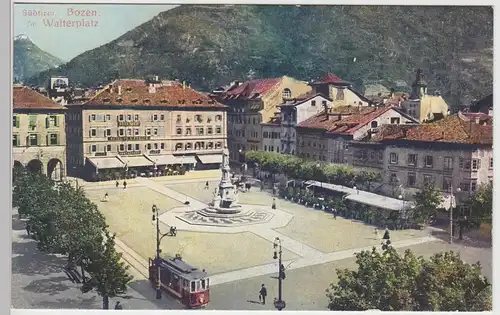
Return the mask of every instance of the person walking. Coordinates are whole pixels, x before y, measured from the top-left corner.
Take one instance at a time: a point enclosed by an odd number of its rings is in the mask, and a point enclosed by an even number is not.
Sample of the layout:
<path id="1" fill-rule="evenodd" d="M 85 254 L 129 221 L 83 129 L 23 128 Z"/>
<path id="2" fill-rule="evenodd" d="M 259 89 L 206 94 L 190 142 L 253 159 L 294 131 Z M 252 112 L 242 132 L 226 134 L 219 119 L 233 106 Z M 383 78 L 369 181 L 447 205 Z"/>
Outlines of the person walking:
<path id="1" fill-rule="evenodd" d="M 103 201 L 107 202 L 108 196 L 109 196 L 107 192 L 106 192 L 104 196 L 104 200 Z"/>
<path id="2" fill-rule="evenodd" d="M 125 181 L 123 181 L 123 189 L 126 189 L 127 185 L 127 182 Z"/>
<path id="3" fill-rule="evenodd" d="M 209 183 L 210 182 L 206 181 L 205 188 L 207 191 L 209 188 Z"/>
<path id="4" fill-rule="evenodd" d="M 115 308 L 113 309 L 118 310 L 123 310 L 123 306 L 121 305 L 119 301 L 117 301 L 115 305 Z"/>
<path id="5" fill-rule="evenodd" d="M 333 212 L 334 218 L 336 221 L 337 217 L 337 210 L 335 207 L 332 212 Z"/>
<path id="6" fill-rule="evenodd" d="M 273 198 L 272 205 L 272 209 L 276 209 L 276 202 L 275 198 Z"/>
<path id="7" fill-rule="evenodd" d="M 31 234 L 31 227 L 30 222 L 28 222 L 26 223 L 26 227 L 27 235 L 30 236 Z"/>
<path id="8" fill-rule="evenodd" d="M 120 187 L 119 186 L 119 182 L 120 181 L 116 180 L 116 188 Z"/>
<path id="9" fill-rule="evenodd" d="M 264 284 L 263 283 L 259 292 L 259 301 L 262 301 L 262 304 L 265 305 L 265 302 L 267 294 L 267 290 Z"/>

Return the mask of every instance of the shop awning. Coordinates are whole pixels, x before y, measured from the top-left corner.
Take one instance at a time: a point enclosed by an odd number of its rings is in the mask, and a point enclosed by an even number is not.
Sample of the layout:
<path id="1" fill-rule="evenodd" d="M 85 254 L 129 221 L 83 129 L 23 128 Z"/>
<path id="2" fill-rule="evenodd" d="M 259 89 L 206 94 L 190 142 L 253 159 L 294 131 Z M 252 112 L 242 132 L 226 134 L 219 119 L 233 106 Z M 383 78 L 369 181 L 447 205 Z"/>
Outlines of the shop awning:
<path id="1" fill-rule="evenodd" d="M 220 154 L 215 154 L 213 155 L 197 155 L 197 156 L 201 163 L 206 164 L 213 164 L 218 163 L 218 164 L 222 163 L 222 155 Z"/>
<path id="2" fill-rule="evenodd" d="M 166 154 L 165 155 L 149 156 L 148 158 L 154 162 L 157 164 L 155 165 L 170 165 L 179 164 L 181 163 L 180 159 L 179 159 L 172 155 Z"/>
<path id="3" fill-rule="evenodd" d="M 193 164 L 197 163 L 196 160 L 195 156 L 177 156 L 176 158 L 180 161 L 177 163 L 184 164 Z"/>
<path id="4" fill-rule="evenodd" d="M 117 157 L 98 157 L 100 158 L 92 157 L 88 157 L 87 160 L 94 166 L 99 169 L 121 168 L 125 166 Z"/>
<path id="5" fill-rule="evenodd" d="M 147 157 L 141 156 L 135 156 L 133 157 L 121 157 L 122 160 L 126 163 L 127 167 L 135 167 L 148 166 L 152 166 L 155 164 L 146 158 Z"/>

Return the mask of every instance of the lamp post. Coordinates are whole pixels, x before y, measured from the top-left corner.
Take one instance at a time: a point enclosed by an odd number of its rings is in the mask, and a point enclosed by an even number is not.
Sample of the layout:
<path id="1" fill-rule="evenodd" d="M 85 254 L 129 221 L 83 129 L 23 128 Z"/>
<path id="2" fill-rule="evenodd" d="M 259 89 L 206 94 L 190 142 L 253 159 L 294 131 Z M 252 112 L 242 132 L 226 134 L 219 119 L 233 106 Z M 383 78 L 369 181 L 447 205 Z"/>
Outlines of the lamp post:
<path id="1" fill-rule="evenodd" d="M 156 299 L 161 299 L 161 287 L 160 266 L 160 257 L 161 251 L 160 247 L 161 241 L 164 237 L 170 234 L 170 232 L 164 234 L 160 232 L 159 221 L 159 210 L 157 206 L 153 204 L 152 209 L 152 221 L 155 222 L 156 220 L 156 253 L 155 266 L 157 267 L 157 271 L 156 294 Z M 171 235 L 174 236 L 174 234 Z"/>
<path id="2" fill-rule="evenodd" d="M 318 169 L 318 171 L 321 166 L 321 164 L 319 163 L 317 163 L 316 166 Z M 322 183 L 324 182 L 320 181 L 320 188 L 322 188 Z"/>
<path id="3" fill-rule="evenodd" d="M 281 240 L 277 237 L 276 237 L 273 243 L 274 252 L 273 257 L 274 259 L 278 259 L 278 268 L 279 272 L 278 281 L 278 299 L 274 301 L 274 305 L 277 310 L 280 311 L 286 307 L 286 304 L 284 300 L 282 300 L 282 267 L 281 269 L 282 263 L 282 251 Z"/>
<path id="4" fill-rule="evenodd" d="M 453 186 L 450 186 L 450 197 L 449 222 L 449 243 L 452 244 L 453 242 L 453 197 L 454 199 L 453 190 Z M 462 190 L 459 188 L 457 188 L 456 192 L 460 192 Z"/>

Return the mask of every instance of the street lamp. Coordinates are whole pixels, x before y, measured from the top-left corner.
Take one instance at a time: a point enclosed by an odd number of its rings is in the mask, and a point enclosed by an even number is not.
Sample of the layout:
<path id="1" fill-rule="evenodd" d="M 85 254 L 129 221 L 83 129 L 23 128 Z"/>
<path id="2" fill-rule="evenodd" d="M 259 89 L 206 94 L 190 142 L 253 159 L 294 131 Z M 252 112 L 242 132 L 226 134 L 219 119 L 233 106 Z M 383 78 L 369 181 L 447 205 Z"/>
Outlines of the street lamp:
<path id="1" fill-rule="evenodd" d="M 318 169 L 322 166 L 321 165 L 320 163 L 317 163 L 316 166 Z M 320 181 L 320 186 L 322 189 L 322 183 L 324 182 Z"/>
<path id="2" fill-rule="evenodd" d="M 160 257 L 161 251 L 160 246 L 162 238 L 170 235 L 175 237 L 175 233 L 172 232 L 177 230 L 172 226 L 169 232 L 164 234 L 160 232 L 159 221 L 159 209 L 156 205 L 152 205 L 152 221 L 155 222 L 156 220 L 156 253 L 155 266 L 157 267 L 157 271 L 156 294 L 156 299 L 161 299 L 161 288 L 160 265 Z"/>
<path id="3" fill-rule="evenodd" d="M 278 259 L 278 268 L 279 272 L 278 281 L 278 299 L 274 301 L 274 305 L 276 309 L 280 311 L 286 307 L 286 304 L 284 300 L 282 300 L 282 273 L 284 270 L 282 271 L 282 251 L 281 240 L 277 237 L 276 237 L 273 243 L 274 252 L 273 257 L 274 259 Z"/>
<path id="4" fill-rule="evenodd" d="M 453 242 L 453 201 L 454 197 L 453 192 L 453 186 L 450 186 L 450 206 L 449 213 L 450 211 L 449 218 L 449 243 L 452 244 Z M 459 188 L 458 187 L 455 191 L 459 193 L 462 190 Z"/>

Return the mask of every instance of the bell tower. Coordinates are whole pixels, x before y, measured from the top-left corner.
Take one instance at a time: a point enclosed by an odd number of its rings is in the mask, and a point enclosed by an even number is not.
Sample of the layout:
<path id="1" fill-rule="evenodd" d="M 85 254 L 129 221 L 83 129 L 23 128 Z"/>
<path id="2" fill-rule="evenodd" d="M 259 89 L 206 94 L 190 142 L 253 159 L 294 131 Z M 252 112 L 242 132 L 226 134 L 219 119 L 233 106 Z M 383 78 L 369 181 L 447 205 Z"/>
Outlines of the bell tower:
<path id="1" fill-rule="evenodd" d="M 427 84 L 424 80 L 424 75 L 422 69 L 418 69 L 416 73 L 416 77 L 415 80 L 412 85 L 412 90 L 409 98 L 413 100 L 420 99 L 427 94 Z"/>

